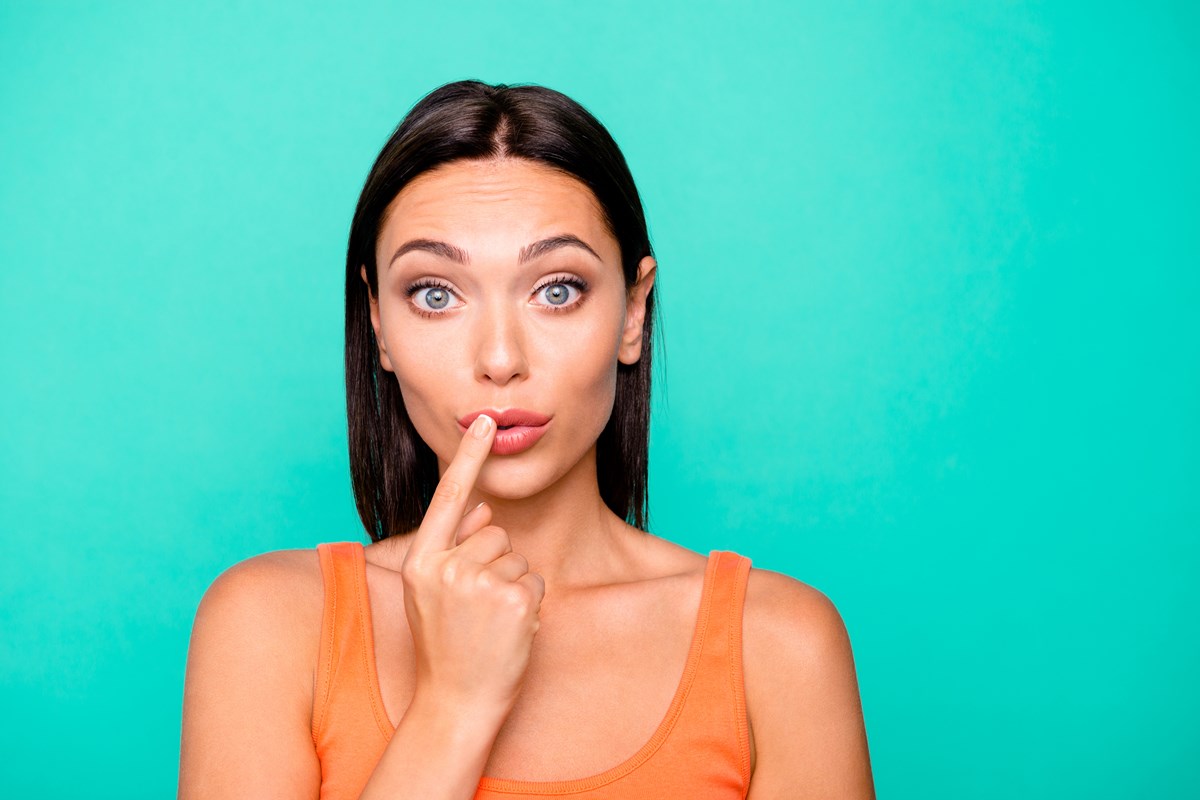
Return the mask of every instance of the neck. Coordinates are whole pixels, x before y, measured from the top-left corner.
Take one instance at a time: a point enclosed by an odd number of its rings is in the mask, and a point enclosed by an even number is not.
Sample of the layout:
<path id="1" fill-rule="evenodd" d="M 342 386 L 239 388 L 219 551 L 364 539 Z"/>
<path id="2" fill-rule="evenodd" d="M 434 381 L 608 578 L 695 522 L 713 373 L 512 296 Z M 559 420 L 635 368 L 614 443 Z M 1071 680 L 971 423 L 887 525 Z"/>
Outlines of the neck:
<path id="1" fill-rule="evenodd" d="M 633 550 L 646 535 L 626 523 L 609 509 L 599 494 L 596 467 L 596 447 L 592 449 L 566 474 L 537 494 L 521 498 L 507 498 L 486 492 L 477 483 L 468 502 L 467 509 L 485 500 L 493 510 L 490 524 L 504 529 L 509 536 L 513 551 L 527 558 L 531 572 L 537 572 L 545 580 L 548 596 L 555 589 L 581 588 L 611 581 L 628 574 Z"/>

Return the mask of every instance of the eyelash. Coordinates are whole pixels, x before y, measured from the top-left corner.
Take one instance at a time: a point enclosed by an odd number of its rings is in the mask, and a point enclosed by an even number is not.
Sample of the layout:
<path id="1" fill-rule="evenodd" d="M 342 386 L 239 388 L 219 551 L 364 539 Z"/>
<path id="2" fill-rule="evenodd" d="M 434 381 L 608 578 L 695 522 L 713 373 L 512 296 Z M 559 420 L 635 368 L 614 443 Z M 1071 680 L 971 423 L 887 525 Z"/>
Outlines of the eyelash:
<path id="1" fill-rule="evenodd" d="M 562 284 L 575 287 L 579 292 L 579 298 L 574 302 L 564 306 L 545 306 L 551 313 L 560 313 L 572 310 L 582 304 L 586 298 L 590 287 L 587 282 L 580 278 L 568 275 L 559 275 L 547 281 L 536 288 L 534 294 L 554 285 Z M 422 278 L 409 285 L 405 290 L 404 294 L 415 313 L 427 318 L 437 317 L 446 314 L 448 310 L 434 311 L 422 308 L 411 301 L 413 296 L 422 288 L 440 288 L 453 292 L 450 286 L 445 282 L 435 278 Z"/>

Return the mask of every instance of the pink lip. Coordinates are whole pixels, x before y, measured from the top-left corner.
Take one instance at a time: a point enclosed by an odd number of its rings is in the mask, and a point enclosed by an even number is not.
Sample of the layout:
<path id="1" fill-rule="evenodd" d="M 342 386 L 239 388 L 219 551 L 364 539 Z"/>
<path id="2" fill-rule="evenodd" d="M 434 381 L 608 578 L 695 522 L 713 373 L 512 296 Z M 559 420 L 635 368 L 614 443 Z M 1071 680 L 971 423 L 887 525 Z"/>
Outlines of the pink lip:
<path id="1" fill-rule="evenodd" d="M 497 455 L 510 455 L 522 452 L 533 446 L 547 430 L 551 417 L 529 410 L 517 408 L 504 411 L 492 409 L 481 409 L 465 415 L 458 420 L 460 432 L 464 434 L 476 417 L 482 414 L 486 414 L 494 419 L 503 429 L 497 431 L 490 453 Z"/>

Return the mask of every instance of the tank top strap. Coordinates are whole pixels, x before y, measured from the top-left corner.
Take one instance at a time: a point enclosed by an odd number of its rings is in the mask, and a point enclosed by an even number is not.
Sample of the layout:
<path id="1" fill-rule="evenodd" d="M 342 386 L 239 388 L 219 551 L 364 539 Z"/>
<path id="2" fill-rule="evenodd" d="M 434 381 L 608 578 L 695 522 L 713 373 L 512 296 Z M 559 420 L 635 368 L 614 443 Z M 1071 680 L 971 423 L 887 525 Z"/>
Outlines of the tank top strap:
<path id="1" fill-rule="evenodd" d="M 751 562 L 749 558 L 731 551 L 714 551 L 710 554 L 712 574 L 711 578 L 710 617 L 705 635 L 704 654 L 729 663 L 731 668 L 742 669 L 742 614 Z"/>
<path id="2" fill-rule="evenodd" d="M 317 547 L 324 585 L 324 598 L 312 717 L 312 738 L 319 752 L 325 741 L 331 738 L 329 728 L 358 723 L 373 718 L 382 730 L 391 730 L 385 713 L 368 689 L 375 681 L 371 633 L 366 627 L 369 623 L 365 557 L 362 544 L 354 541 L 320 543 Z"/>
<path id="3" fill-rule="evenodd" d="M 711 748 L 711 755 L 717 760 L 730 759 L 735 765 L 741 779 L 747 787 L 750 776 L 749 751 L 749 734 L 743 672 L 743 607 L 752 560 L 733 551 L 711 551 L 709 566 L 711 589 L 706 605 L 699 662 L 679 726 L 690 733 L 693 748 L 704 739 Z"/>

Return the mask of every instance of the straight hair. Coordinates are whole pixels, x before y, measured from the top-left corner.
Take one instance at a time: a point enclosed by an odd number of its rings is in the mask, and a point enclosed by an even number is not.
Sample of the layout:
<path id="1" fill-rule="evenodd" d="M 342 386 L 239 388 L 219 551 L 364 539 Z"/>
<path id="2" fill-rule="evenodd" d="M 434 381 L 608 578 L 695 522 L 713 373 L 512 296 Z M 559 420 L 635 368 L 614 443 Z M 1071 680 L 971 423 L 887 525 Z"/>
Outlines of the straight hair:
<path id="1" fill-rule="evenodd" d="M 626 292 L 635 285 L 640 259 L 653 254 L 640 197 L 624 157 L 608 131 L 583 106 L 558 91 L 535 85 L 490 85 L 473 79 L 444 84 L 418 101 L 393 132 L 373 164 L 361 192 L 350 229 L 346 263 L 345 369 L 349 458 L 354 497 L 360 518 L 372 542 L 415 530 L 420 525 L 439 479 L 437 458 L 412 425 L 397 384 L 379 365 L 379 349 L 371 322 L 368 290 L 359 271 L 365 266 L 371 297 L 379 296 L 375 251 L 388 207 L 406 185 L 421 174 L 453 161 L 516 157 L 536 162 L 575 177 L 592 191 L 603 213 L 604 223 L 619 245 Z M 648 457 L 655 294 L 653 285 L 646 299 L 641 356 L 632 366 L 618 362 L 613 412 L 597 441 L 597 471 L 600 496 L 615 514 L 638 529 L 648 530 Z"/>

